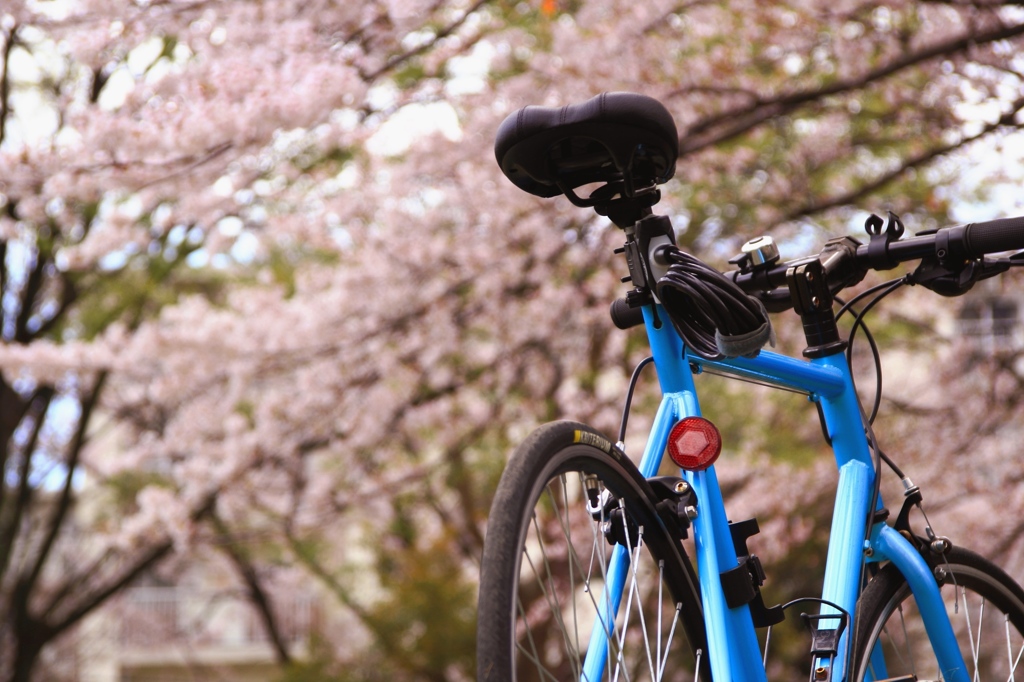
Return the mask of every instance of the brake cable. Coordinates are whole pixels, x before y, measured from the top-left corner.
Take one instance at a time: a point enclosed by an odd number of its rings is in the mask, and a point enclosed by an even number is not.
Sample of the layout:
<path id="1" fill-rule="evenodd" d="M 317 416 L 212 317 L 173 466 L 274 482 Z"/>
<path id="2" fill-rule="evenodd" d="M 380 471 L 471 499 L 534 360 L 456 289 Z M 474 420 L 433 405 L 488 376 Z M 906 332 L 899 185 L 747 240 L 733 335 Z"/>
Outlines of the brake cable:
<path id="1" fill-rule="evenodd" d="M 842 304 L 836 315 L 837 320 L 844 314 L 848 312 L 854 316 L 854 322 L 850 332 L 846 354 L 852 378 L 854 341 L 859 330 L 863 331 L 871 349 L 876 379 L 875 394 L 872 405 L 872 409 L 868 418 L 868 423 L 873 424 L 880 408 L 882 389 L 882 374 L 880 352 L 873 335 L 865 323 L 865 317 L 880 301 L 906 284 L 908 279 L 905 277 L 894 280 L 890 280 L 874 286 L 858 294 L 848 302 L 844 302 L 836 296 L 836 300 Z M 859 313 L 853 306 L 864 298 L 875 295 L 866 305 Z"/>

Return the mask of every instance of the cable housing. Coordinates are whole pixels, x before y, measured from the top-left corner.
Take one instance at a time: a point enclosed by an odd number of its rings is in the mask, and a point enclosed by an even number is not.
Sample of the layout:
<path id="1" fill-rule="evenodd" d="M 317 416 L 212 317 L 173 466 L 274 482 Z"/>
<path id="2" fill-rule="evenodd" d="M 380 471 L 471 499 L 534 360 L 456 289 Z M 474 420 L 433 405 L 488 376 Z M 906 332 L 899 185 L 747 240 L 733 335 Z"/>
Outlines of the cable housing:
<path id="1" fill-rule="evenodd" d="M 666 246 L 658 254 L 669 263 L 668 272 L 656 283 L 656 293 L 681 337 L 691 351 L 705 359 L 720 359 L 724 357 L 753 356 L 767 343 L 775 341 L 765 306 L 758 300 L 748 295 L 730 279 L 698 259 L 673 246 Z"/>

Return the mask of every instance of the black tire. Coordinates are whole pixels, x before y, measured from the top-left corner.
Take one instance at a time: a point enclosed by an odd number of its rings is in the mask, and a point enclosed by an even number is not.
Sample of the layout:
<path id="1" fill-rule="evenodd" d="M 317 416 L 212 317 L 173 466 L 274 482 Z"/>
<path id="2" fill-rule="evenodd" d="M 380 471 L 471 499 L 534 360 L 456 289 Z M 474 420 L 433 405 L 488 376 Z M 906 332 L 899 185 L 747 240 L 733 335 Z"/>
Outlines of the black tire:
<path id="1" fill-rule="evenodd" d="M 628 532 L 630 547 L 647 547 L 630 569 L 631 576 L 651 578 L 650 584 L 638 585 L 630 601 L 628 582 L 616 622 L 610 627 L 618 637 L 625 631 L 623 646 L 614 645 L 603 679 L 614 679 L 616 664 L 622 667 L 620 679 L 634 681 L 655 678 L 652 669 L 665 668 L 663 680 L 694 679 L 695 660 L 699 660 L 703 678 L 710 681 L 706 656 L 695 658 L 695 650 L 707 651 L 697 579 L 680 540 L 679 530 L 664 522 L 655 509 L 654 491 L 624 454 L 597 432 L 579 423 L 556 422 L 537 429 L 514 453 L 502 477 L 490 513 L 482 562 L 478 612 L 478 678 L 480 682 L 552 680 L 579 682 L 583 657 L 596 617 L 603 571 L 613 548 L 601 529 L 607 512 L 589 513 L 585 504 L 594 493 L 610 495 L 619 500 Z"/>
<path id="2" fill-rule="evenodd" d="M 939 581 L 949 616 L 972 680 L 1009 680 L 1013 669 L 1024 674 L 1024 590 L 996 565 L 971 551 L 955 547 L 942 557 L 928 552 L 926 558 Z M 888 564 L 870 582 L 858 602 L 858 625 L 853 662 L 854 680 L 870 680 L 912 675 L 921 680 L 939 679 L 938 666 L 906 580 L 893 564 Z M 872 664 L 871 655 L 876 642 L 881 642 L 886 668 L 884 674 Z"/>

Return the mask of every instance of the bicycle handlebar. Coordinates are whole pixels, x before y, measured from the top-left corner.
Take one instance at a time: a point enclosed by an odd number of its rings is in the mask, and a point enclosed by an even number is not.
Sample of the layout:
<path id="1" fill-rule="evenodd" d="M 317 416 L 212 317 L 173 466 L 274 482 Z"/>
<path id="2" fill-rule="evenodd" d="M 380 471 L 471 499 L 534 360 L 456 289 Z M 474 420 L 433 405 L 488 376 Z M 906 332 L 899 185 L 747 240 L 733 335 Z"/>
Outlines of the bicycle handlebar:
<path id="1" fill-rule="evenodd" d="M 968 258 L 980 257 L 986 254 L 1024 248 L 1024 216 L 1000 219 L 967 225 L 964 229 L 964 241 Z"/>
<path id="2" fill-rule="evenodd" d="M 933 232 L 926 232 L 910 238 L 891 242 L 888 247 L 888 254 L 901 262 L 923 258 L 934 255 L 942 260 L 953 259 L 975 259 L 988 254 L 1006 251 L 1024 249 L 1024 216 L 1000 219 L 940 229 Z M 944 246 L 949 248 L 948 253 L 941 253 Z"/>
<path id="3" fill-rule="evenodd" d="M 991 253 L 1024 249 L 1024 216 L 974 223 L 935 230 L 903 239 L 895 239 L 885 244 L 882 260 L 888 268 L 907 261 L 934 258 L 941 264 L 954 268 Z M 763 297 L 774 289 L 786 286 L 786 273 L 793 265 L 821 257 L 817 255 L 786 262 L 767 269 L 757 269 L 724 273 L 749 294 Z M 861 276 L 869 270 L 885 268 L 878 266 L 879 253 L 871 251 L 871 245 L 856 242 L 856 250 L 850 254 L 855 268 L 859 270 Z"/>
<path id="4" fill-rule="evenodd" d="M 825 263 L 833 293 L 860 281 L 869 270 L 887 269 L 906 261 L 932 259 L 941 271 L 956 274 L 968 267 L 972 262 L 989 254 L 1024 249 L 1024 215 L 938 229 L 902 239 L 896 238 L 886 241 L 882 250 L 849 237 L 831 241 L 822 253 L 797 259 L 772 266 L 730 271 L 724 273 L 749 295 L 759 298 L 770 312 L 780 312 L 792 306 L 787 285 L 787 272 L 796 265 L 819 259 Z M 614 323 L 621 330 L 644 323 L 641 310 L 628 304 L 623 298 L 613 302 L 611 312 Z M 938 285 L 920 282 L 945 295 L 957 295 L 965 290 L 943 291 Z M 982 278 L 1006 269 L 1007 265 L 985 275 L 979 271 L 975 276 Z M 842 251 L 841 259 L 831 256 Z M 830 265 L 835 265 L 836 270 L 830 270 Z"/>

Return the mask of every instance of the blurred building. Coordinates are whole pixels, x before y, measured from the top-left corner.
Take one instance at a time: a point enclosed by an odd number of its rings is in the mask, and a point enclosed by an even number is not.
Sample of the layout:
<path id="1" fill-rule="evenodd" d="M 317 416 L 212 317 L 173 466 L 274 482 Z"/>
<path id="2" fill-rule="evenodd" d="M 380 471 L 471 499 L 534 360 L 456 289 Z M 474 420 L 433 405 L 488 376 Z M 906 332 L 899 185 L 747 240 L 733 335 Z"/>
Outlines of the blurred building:
<path id="1" fill-rule="evenodd" d="M 220 682 L 268 682 L 278 677 L 281 671 L 263 623 L 252 604 L 240 593 L 204 587 L 151 585 L 130 588 L 85 623 L 78 636 L 81 682 L 195 682 L 201 680 L 216 680 Z M 317 630 L 319 614 L 316 600 L 307 595 L 287 595 L 273 600 L 277 624 L 291 656 L 302 658 L 307 652 L 311 635 Z"/>

